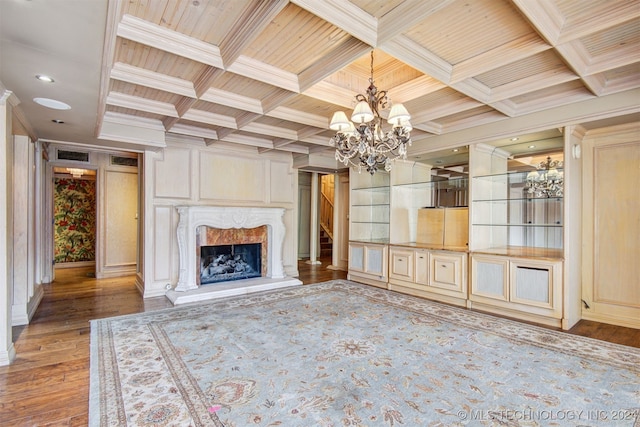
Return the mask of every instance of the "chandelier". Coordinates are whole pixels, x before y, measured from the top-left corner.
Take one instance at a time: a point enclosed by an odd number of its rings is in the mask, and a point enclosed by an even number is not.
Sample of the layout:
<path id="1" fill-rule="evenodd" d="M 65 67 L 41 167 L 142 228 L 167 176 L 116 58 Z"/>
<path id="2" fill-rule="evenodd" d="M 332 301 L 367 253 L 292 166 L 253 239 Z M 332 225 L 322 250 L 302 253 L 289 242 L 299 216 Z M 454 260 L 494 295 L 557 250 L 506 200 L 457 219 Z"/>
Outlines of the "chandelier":
<path id="1" fill-rule="evenodd" d="M 564 162 L 557 160 L 553 160 L 548 156 L 545 161 L 539 163 L 536 167 L 537 170 L 530 172 L 527 176 L 526 181 L 527 193 L 532 195 L 537 198 L 542 198 L 563 197 L 563 172 L 556 169 L 562 167 Z"/>
<path id="2" fill-rule="evenodd" d="M 386 133 L 383 129 L 383 120 L 379 111 L 389 108 L 390 102 L 385 91 L 378 91 L 373 78 L 373 63 L 374 55 L 371 51 L 371 76 L 368 80 L 370 84 L 366 91 L 366 95 L 358 94 L 355 97 L 357 103 L 349 121 L 344 111 L 338 111 L 333 114 L 329 128 L 337 132 L 330 140 L 331 145 L 336 147 L 335 158 L 346 166 L 350 165 L 357 168 L 360 173 L 363 167 L 372 175 L 383 165 L 387 172 L 391 170 L 391 162 L 399 158 L 406 159 L 407 145 L 411 145 L 410 131 L 412 127 L 409 121 L 411 116 L 402 104 L 396 104 L 392 105 L 386 121 L 392 126 Z"/>
<path id="3" fill-rule="evenodd" d="M 87 172 L 85 169 L 73 168 L 66 168 L 69 173 L 75 178 L 80 178 L 83 174 Z"/>

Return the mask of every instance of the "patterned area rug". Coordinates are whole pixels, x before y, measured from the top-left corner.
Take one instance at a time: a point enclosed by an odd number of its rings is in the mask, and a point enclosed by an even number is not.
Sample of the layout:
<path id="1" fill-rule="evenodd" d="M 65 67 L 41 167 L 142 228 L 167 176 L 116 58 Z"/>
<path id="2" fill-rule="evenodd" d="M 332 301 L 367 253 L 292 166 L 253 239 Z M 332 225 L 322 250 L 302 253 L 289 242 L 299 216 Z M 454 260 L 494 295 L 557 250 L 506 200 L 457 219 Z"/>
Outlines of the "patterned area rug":
<path id="1" fill-rule="evenodd" d="M 637 426 L 640 397 L 640 349 L 617 345 L 540 328 L 342 280 L 295 287 L 159 311 L 91 321 L 91 373 L 90 426 L 377 426 L 498 425 L 502 426 L 577 425 Z"/>

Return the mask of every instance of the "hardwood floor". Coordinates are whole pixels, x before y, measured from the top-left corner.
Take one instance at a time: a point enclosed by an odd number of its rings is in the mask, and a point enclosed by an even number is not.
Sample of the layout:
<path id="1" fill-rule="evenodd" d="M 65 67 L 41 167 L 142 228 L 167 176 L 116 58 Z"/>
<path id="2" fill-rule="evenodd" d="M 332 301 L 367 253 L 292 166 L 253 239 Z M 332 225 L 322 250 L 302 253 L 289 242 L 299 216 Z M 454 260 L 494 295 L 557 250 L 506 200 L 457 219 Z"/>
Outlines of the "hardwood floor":
<path id="1" fill-rule="evenodd" d="M 97 280 L 91 277 L 91 269 L 60 269 L 56 271 L 56 281 L 44 286 L 44 297 L 30 324 L 13 328 L 13 337 L 17 353 L 16 361 L 10 366 L 0 367 L 0 426 L 84 426 L 88 424 L 90 320 L 126 314 L 149 311 L 171 307 L 171 303 L 164 297 L 143 299 L 135 288 L 133 277 Z M 567 332 L 632 346 L 640 347 L 640 330 L 583 321 Z M 346 272 L 327 269 L 328 260 L 324 259 L 321 265 L 310 265 L 303 261 L 299 263 L 299 279 L 308 284 L 334 279 L 346 278 Z"/>

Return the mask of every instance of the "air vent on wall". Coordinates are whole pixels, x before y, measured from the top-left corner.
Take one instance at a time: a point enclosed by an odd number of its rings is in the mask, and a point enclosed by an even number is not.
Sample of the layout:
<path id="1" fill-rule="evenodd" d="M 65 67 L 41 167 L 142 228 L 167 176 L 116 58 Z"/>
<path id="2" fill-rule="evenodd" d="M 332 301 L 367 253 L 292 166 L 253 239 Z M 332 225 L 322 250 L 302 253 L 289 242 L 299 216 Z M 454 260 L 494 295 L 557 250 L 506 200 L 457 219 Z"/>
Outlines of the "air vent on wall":
<path id="1" fill-rule="evenodd" d="M 128 157 L 110 155 L 111 163 L 111 165 L 128 166 L 137 167 L 138 165 L 138 158 Z"/>
<path id="2" fill-rule="evenodd" d="M 81 152 L 65 150 L 57 150 L 57 160 L 65 160 L 89 163 L 89 152 Z"/>

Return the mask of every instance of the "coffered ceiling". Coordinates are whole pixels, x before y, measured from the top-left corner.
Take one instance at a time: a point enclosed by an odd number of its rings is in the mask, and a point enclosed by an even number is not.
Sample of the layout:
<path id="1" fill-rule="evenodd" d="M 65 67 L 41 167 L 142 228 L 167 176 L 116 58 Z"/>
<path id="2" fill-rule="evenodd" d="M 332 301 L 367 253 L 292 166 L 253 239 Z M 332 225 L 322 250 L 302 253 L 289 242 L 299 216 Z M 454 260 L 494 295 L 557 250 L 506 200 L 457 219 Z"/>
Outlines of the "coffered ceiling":
<path id="1" fill-rule="evenodd" d="M 420 151 L 433 137 L 601 97 L 637 90 L 640 86 L 640 1 L 622 0 L 224 0 L 111 0 L 104 12 L 105 21 L 99 82 L 87 89 L 96 94 L 94 137 L 106 144 L 117 140 L 139 149 L 163 145 L 168 136 L 210 144 L 232 144 L 255 148 L 259 152 L 278 150 L 297 154 L 330 153 L 328 122 L 333 112 L 339 109 L 350 115 L 356 93 L 363 93 L 369 84 L 372 48 L 374 55 L 374 80 L 379 90 L 387 90 L 392 102 L 403 102 L 412 115 L 414 150 Z M 14 78 L 4 71 L 0 77 L 7 88 Z M 38 127 L 31 132 L 47 134 Z"/>

